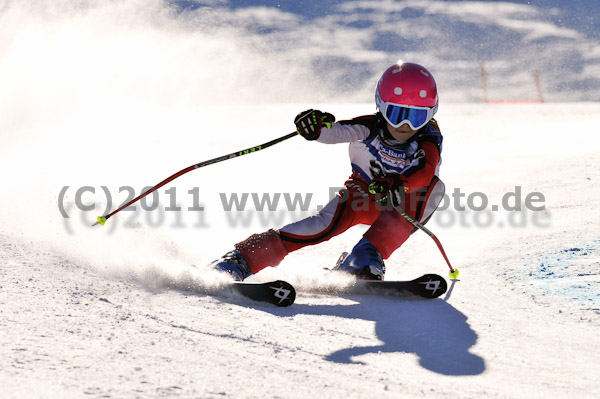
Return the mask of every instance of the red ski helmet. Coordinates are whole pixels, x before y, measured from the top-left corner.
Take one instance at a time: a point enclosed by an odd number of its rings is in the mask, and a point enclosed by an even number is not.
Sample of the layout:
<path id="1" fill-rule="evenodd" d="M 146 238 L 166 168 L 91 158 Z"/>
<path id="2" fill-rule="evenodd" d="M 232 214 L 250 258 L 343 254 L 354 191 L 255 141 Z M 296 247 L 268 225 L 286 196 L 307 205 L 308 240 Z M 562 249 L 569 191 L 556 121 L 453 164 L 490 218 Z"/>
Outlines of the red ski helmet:
<path id="1" fill-rule="evenodd" d="M 376 104 L 378 109 L 390 125 L 397 127 L 405 123 L 409 124 L 413 130 L 417 130 L 426 125 L 437 111 L 438 99 L 436 82 L 432 74 L 424 67 L 418 64 L 410 63 L 394 64 L 384 72 L 377 85 L 375 96 Z"/>

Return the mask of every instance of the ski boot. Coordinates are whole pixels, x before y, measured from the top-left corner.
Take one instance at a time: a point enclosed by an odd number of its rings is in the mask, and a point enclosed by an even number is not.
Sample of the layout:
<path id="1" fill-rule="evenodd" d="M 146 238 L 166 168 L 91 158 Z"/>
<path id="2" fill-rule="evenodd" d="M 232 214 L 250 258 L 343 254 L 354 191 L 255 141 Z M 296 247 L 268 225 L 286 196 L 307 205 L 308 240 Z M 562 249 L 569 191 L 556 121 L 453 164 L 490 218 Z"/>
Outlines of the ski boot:
<path id="1" fill-rule="evenodd" d="M 365 238 L 359 241 L 350 254 L 345 253 L 341 256 L 333 270 L 337 270 L 349 273 L 356 276 L 358 279 L 373 280 L 384 280 L 385 266 L 383 259 L 378 249 Z"/>
<path id="2" fill-rule="evenodd" d="M 209 265 L 216 269 L 223 272 L 229 273 L 235 281 L 242 281 L 246 278 L 252 274 L 248 265 L 246 261 L 238 250 L 234 249 L 212 263 Z"/>

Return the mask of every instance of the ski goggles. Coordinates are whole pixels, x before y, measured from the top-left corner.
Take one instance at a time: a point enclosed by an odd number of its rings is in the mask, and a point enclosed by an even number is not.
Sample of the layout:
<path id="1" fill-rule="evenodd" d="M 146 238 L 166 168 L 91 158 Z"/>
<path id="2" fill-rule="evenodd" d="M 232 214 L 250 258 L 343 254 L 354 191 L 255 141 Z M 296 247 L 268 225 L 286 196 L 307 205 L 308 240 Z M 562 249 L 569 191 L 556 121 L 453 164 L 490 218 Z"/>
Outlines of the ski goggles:
<path id="1" fill-rule="evenodd" d="M 382 113 L 387 122 L 395 128 L 396 128 L 405 123 L 407 123 L 414 130 L 418 130 L 427 124 L 432 118 L 435 112 L 436 107 L 428 108 L 430 107 L 422 107 L 402 105 L 389 103 L 385 103 L 385 108 Z"/>

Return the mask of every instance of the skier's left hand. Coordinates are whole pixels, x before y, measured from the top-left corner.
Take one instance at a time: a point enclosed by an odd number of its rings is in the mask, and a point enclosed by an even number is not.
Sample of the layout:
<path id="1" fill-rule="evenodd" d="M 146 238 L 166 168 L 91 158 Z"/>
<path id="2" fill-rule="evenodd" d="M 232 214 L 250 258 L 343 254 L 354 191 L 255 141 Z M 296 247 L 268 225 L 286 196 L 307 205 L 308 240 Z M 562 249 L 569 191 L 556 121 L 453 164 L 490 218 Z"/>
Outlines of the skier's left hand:
<path id="1" fill-rule="evenodd" d="M 369 186 L 369 192 L 372 196 L 373 200 L 384 205 L 390 205 L 394 207 L 398 207 L 403 202 L 405 194 L 404 186 L 404 182 L 399 174 L 392 173 L 381 177 L 374 177 Z"/>

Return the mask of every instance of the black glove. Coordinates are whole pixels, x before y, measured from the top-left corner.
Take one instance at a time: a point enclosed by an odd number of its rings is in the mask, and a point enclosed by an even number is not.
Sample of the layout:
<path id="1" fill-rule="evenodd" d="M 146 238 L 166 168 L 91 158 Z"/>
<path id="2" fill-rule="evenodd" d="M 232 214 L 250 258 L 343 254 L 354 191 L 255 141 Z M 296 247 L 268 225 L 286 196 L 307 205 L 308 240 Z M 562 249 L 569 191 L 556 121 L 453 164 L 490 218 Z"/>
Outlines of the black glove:
<path id="1" fill-rule="evenodd" d="M 335 117 L 329 113 L 324 113 L 318 110 L 309 109 L 300 113 L 295 117 L 294 122 L 297 128 L 297 132 L 307 140 L 315 140 L 319 138 L 323 125 L 330 129 L 332 124 L 335 120 Z"/>
<path id="2" fill-rule="evenodd" d="M 384 205 L 390 205 L 394 207 L 398 207 L 403 202 L 405 194 L 404 186 L 404 182 L 401 177 L 401 176 L 395 173 L 392 173 L 381 177 L 375 177 L 369 185 L 369 192 L 372 196 L 373 200 Z"/>

